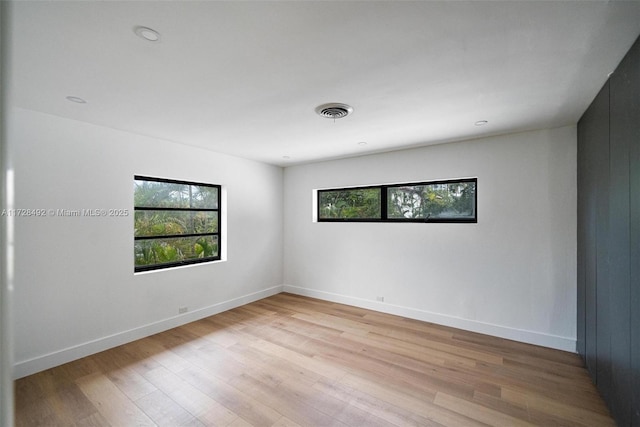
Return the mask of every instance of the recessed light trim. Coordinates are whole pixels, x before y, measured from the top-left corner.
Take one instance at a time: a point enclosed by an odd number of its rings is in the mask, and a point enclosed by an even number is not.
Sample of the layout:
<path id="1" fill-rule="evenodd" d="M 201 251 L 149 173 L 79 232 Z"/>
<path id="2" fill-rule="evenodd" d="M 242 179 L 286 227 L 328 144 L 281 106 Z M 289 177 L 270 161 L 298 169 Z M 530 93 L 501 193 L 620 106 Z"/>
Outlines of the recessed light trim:
<path id="1" fill-rule="evenodd" d="M 365 141 L 361 141 L 357 143 L 357 145 L 362 146 L 366 146 L 368 143 Z"/>
<path id="2" fill-rule="evenodd" d="M 66 98 L 68 101 L 80 104 L 85 104 L 88 102 L 82 98 L 74 96 L 67 96 Z"/>
<path id="3" fill-rule="evenodd" d="M 480 120 L 475 122 L 475 126 L 483 126 L 489 123 L 488 122 L 487 120 Z"/>
<path id="4" fill-rule="evenodd" d="M 156 31 L 150 28 L 142 26 L 136 26 L 134 29 L 134 33 L 141 38 L 147 40 L 145 41 L 155 42 L 159 41 L 160 37 L 160 34 Z"/>

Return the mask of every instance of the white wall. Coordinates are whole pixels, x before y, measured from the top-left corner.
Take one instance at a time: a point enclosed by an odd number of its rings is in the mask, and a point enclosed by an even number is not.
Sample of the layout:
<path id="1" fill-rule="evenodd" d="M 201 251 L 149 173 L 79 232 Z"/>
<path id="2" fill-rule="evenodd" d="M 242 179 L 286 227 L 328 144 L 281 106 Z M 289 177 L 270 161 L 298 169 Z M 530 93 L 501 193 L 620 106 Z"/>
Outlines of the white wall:
<path id="1" fill-rule="evenodd" d="M 12 255 L 12 218 L 0 215 L 0 427 L 10 427 L 14 425 L 13 367 L 13 334 L 11 310 L 12 310 L 13 292 L 12 274 L 13 268 Z M 9 83 L 8 73 L 10 68 L 6 59 L 9 55 L 10 45 L 8 40 L 12 33 L 8 27 L 12 24 L 8 18 L 10 6 L 5 2 L 0 2 L 0 210 L 13 208 L 11 199 L 12 191 L 12 181 L 10 176 L 11 162 L 11 151 L 8 144 L 7 119 L 5 112 L 9 104 Z"/>
<path id="2" fill-rule="evenodd" d="M 10 140 L 15 152 L 16 207 L 35 209 L 133 209 L 133 174 L 220 184 L 227 190 L 227 261 L 133 275 L 133 217 L 21 217 L 15 219 L 16 263 L 14 319 L 15 335 L 15 376 L 20 377 L 94 352 L 273 294 L 281 290 L 283 268 L 282 241 L 283 193 L 283 173 L 281 168 L 36 112 L 18 109 L 10 114 Z M 179 306 L 188 306 L 189 312 L 178 317 Z"/>
<path id="3" fill-rule="evenodd" d="M 576 325 L 576 128 L 572 126 L 559 129 L 538 131 L 285 168 L 285 290 L 532 343 L 575 352 Z M 458 178 L 478 177 L 478 224 L 460 224 L 312 223 L 312 190 L 320 188 Z M 384 296 L 384 303 L 376 302 L 378 296 Z"/>

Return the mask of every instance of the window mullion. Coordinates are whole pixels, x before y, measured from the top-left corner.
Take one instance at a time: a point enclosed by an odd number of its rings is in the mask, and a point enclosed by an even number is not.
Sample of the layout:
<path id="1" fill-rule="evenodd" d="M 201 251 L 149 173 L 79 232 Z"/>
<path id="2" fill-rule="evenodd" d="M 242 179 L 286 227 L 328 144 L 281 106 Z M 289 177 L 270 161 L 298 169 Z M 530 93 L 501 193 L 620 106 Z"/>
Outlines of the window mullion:
<path id="1" fill-rule="evenodd" d="M 387 210 L 388 206 L 387 195 L 388 191 L 387 190 L 387 186 L 382 185 L 384 186 L 380 186 L 380 190 L 381 194 L 380 193 L 381 209 L 381 220 L 384 220 L 383 221 L 388 219 L 388 214 Z"/>

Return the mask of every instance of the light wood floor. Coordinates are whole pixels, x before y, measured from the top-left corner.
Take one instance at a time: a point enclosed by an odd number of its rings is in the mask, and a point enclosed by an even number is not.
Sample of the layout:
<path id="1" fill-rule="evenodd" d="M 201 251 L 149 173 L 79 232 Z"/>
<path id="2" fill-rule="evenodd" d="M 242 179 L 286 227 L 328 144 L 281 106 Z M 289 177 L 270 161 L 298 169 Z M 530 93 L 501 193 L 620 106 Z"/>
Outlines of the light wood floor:
<path id="1" fill-rule="evenodd" d="M 59 425 L 132 426 L 152 425 L 173 426 L 407 426 L 526 425 L 563 426 L 614 426 L 578 355 L 509 341 L 361 309 L 288 294 L 281 294 L 16 381 L 16 426 L 55 426 Z"/>

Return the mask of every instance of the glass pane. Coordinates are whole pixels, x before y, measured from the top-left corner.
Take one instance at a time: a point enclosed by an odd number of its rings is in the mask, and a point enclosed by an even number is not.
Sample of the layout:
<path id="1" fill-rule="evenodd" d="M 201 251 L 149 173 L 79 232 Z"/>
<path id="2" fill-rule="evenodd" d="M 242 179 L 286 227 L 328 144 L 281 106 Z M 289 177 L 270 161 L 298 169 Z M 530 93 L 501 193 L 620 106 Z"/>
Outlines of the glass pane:
<path id="1" fill-rule="evenodd" d="M 192 192 L 191 199 L 191 207 L 195 208 L 218 209 L 218 188 L 204 186 L 192 185 L 191 188 Z"/>
<path id="2" fill-rule="evenodd" d="M 475 219 L 475 182 L 457 182 L 451 183 L 420 185 L 406 185 L 388 188 L 387 199 L 388 219 Z"/>
<path id="3" fill-rule="evenodd" d="M 134 180 L 134 207 L 154 207 L 177 208 L 189 208 L 189 185 L 163 182 L 140 180 Z"/>
<path id="4" fill-rule="evenodd" d="M 367 189 L 354 189 L 323 191 L 319 191 L 319 214 L 321 219 L 381 219 L 381 192 L 380 188 L 369 188 Z"/>
<path id="5" fill-rule="evenodd" d="M 213 233 L 218 232 L 218 211 L 188 211 L 136 210 L 134 216 L 134 223 L 135 237 L 141 237 L 204 233 Z"/>
<path id="6" fill-rule="evenodd" d="M 219 253 L 218 248 L 218 236 L 201 236 L 197 237 L 183 237 L 163 239 L 136 240 L 134 247 L 135 266 L 148 266 L 206 258 L 217 257 Z"/>
<path id="7" fill-rule="evenodd" d="M 134 206 L 139 207 L 185 208 L 195 208 L 218 209 L 218 189 L 215 187 L 152 181 L 139 179 L 134 181 Z"/>

